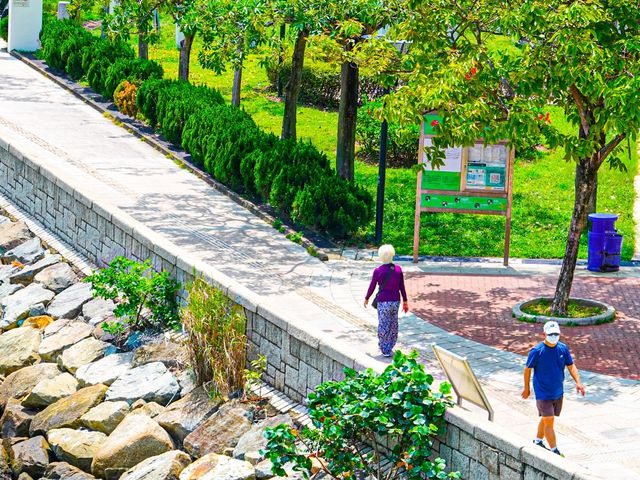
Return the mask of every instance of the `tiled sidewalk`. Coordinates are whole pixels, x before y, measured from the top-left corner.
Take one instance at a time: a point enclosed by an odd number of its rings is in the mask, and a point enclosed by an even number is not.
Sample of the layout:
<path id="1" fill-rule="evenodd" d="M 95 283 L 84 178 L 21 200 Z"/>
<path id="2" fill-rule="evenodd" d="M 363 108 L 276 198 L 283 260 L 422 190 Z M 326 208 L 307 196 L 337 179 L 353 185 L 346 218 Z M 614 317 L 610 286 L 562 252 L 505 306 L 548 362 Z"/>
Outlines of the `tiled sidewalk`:
<path id="1" fill-rule="evenodd" d="M 408 276 L 407 287 L 412 300 L 414 313 L 423 319 L 452 333 L 504 350 L 525 355 L 534 343 L 540 339 L 540 326 L 517 321 L 511 316 L 511 307 L 520 300 L 543 295 L 552 296 L 557 278 L 549 275 L 526 276 L 470 275 L 414 273 Z M 580 368 L 604 374 L 640 380 L 640 278 L 579 277 L 575 279 L 572 296 L 597 299 L 611 304 L 619 311 L 614 323 L 582 327 L 562 327 L 562 338 L 570 347 Z"/>

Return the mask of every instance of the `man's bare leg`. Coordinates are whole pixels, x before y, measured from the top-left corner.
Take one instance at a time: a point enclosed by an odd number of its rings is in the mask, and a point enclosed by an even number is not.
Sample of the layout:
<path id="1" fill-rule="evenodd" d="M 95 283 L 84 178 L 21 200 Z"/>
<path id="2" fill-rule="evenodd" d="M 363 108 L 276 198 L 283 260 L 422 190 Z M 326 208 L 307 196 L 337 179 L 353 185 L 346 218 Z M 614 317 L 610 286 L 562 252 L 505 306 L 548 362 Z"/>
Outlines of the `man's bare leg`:
<path id="1" fill-rule="evenodd" d="M 556 448 L 556 438 L 554 428 L 554 416 L 549 417 L 542 417 L 540 423 L 538 430 L 538 434 L 540 434 L 540 427 L 542 426 L 544 432 L 544 436 L 547 440 L 550 449 Z"/>

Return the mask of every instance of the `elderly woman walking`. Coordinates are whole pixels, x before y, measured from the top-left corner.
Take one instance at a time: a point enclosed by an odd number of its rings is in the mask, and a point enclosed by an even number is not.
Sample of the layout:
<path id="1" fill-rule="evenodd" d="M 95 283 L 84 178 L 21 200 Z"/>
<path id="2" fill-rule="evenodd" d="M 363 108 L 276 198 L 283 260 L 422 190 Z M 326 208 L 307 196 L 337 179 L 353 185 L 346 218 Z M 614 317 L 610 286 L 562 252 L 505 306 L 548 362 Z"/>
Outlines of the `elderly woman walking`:
<path id="1" fill-rule="evenodd" d="M 398 315 L 400 303 L 400 295 L 402 295 L 403 305 L 403 312 L 408 313 L 408 304 L 403 275 L 401 268 L 392 263 L 395 251 L 392 245 L 382 245 L 377 252 L 382 265 L 374 270 L 371 281 L 364 302 L 365 309 L 376 286 L 380 286 L 378 292 L 371 305 L 378 309 L 378 337 L 380 350 L 385 357 L 390 357 L 397 340 L 398 332 Z"/>

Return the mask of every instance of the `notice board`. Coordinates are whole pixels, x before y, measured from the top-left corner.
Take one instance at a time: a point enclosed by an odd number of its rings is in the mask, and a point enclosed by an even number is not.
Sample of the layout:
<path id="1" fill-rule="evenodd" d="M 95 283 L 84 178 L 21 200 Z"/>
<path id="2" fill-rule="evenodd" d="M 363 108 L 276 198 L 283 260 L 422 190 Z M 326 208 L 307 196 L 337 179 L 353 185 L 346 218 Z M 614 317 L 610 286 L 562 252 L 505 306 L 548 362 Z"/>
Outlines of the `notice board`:
<path id="1" fill-rule="evenodd" d="M 480 139 L 470 146 L 445 148 L 443 165 L 435 167 L 428 161 L 427 149 L 433 145 L 435 127 L 441 119 L 438 115 L 430 114 L 425 116 L 421 129 L 419 152 L 419 162 L 422 167 L 419 171 L 417 181 L 413 260 L 417 263 L 419 246 L 420 216 L 422 212 L 449 212 L 467 214 L 499 215 L 505 217 L 504 266 L 508 265 L 511 219 L 512 188 L 514 157 L 514 150 L 509 148 L 506 141 L 486 146 Z"/>

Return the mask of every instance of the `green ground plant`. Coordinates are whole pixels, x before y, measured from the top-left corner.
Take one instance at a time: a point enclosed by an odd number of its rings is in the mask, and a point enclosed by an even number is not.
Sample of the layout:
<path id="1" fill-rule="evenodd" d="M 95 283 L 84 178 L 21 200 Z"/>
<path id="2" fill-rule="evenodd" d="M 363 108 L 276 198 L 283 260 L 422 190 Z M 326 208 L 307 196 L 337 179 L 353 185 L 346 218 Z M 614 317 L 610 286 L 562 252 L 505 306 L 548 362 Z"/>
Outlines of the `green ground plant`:
<path id="1" fill-rule="evenodd" d="M 285 476 L 284 466 L 289 463 L 306 478 L 311 477 L 312 457 L 317 458 L 325 474 L 334 479 L 361 478 L 380 480 L 404 479 L 411 480 L 461 478 L 458 472 L 445 473 L 446 463 L 441 457 L 431 461 L 434 436 L 443 434 L 445 426 L 444 413 L 453 403 L 450 395 L 451 386 L 444 381 L 436 393 L 431 390 L 433 377 L 425 372 L 424 365 L 418 362 L 417 352 L 406 355 L 396 350 L 392 363 L 380 375 L 369 369 L 359 373 L 345 368 L 345 381 L 321 383 L 308 397 L 307 406 L 313 424 L 298 430 L 284 424 L 266 430 L 267 446 L 263 453 L 273 464 L 273 474 Z M 389 439 L 390 450 L 385 453 L 391 467 L 391 471 L 382 471 L 383 445 Z M 364 448 L 366 442 L 373 448 L 367 452 Z"/>
<path id="2" fill-rule="evenodd" d="M 165 271 L 158 273 L 154 271 L 150 260 L 141 263 L 119 255 L 111 261 L 108 266 L 95 272 L 84 280 L 91 283 L 94 296 L 109 300 L 117 301 L 114 315 L 118 318 L 124 318 L 130 330 L 138 330 L 149 327 L 178 329 L 180 325 L 177 304 L 177 293 L 180 285 Z M 146 308 L 148 315 L 142 315 Z M 118 327 L 108 326 L 107 328 L 120 328 Z"/>
<path id="3" fill-rule="evenodd" d="M 246 318 L 243 309 L 225 296 L 220 290 L 212 287 L 201 278 L 197 278 L 187 286 L 188 302 L 181 310 L 182 322 L 188 337 L 187 345 L 191 364 L 196 377 L 196 384 L 205 386 L 213 398 L 224 399 L 240 394 L 244 390 L 247 379 L 246 361 L 247 357 Z"/>
<path id="4" fill-rule="evenodd" d="M 583 318 L 598 315 L 606 311 L 606 307 L 594 306 L 587 306 L 578 301 L 570 300 L 567 307 L 567 312 L 566 316 L 560 316 L 566 318 Z M 532 303 L 527 306 L 522 308 L 523 312 L 533 315 L 544 316 L 558 316 L 553 313 L 551 306 L 551 301 L 547 299 L 542 299 L 537 302 Z"/>

